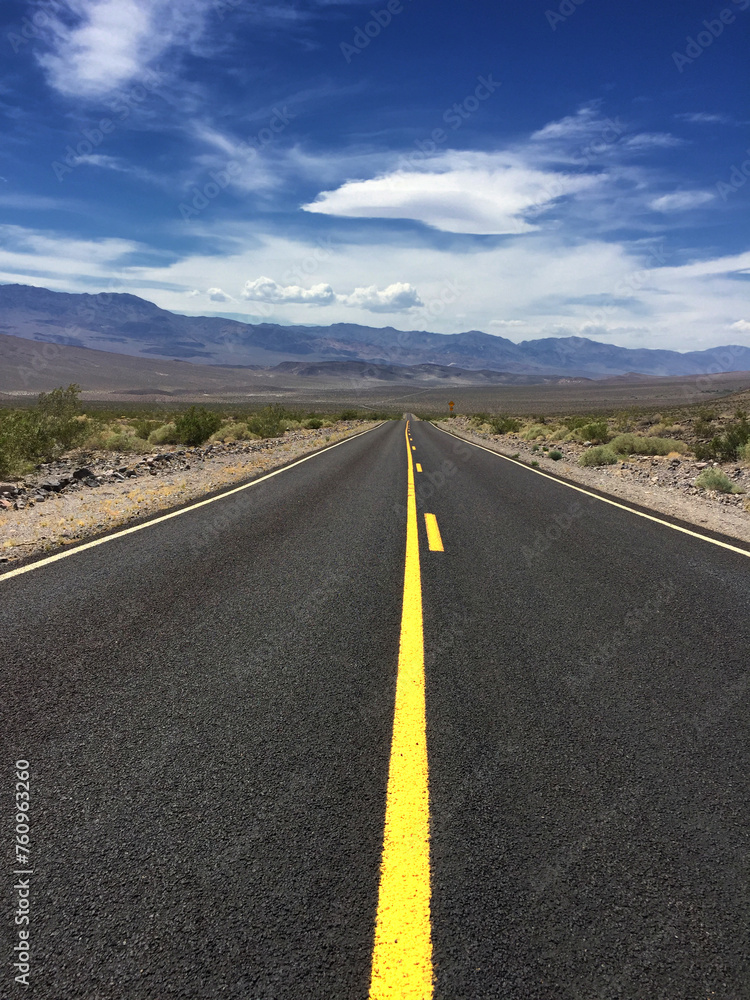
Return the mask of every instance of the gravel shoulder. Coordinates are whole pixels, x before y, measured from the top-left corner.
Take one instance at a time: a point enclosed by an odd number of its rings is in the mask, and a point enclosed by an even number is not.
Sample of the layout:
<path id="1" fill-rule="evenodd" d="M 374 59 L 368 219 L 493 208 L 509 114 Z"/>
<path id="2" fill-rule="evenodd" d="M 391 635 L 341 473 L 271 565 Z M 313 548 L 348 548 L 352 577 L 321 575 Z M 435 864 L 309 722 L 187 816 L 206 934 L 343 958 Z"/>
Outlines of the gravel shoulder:
<path id="1" fill-rule="evenodd" d="M 533 451 L 532 445 L 514 434 L 492 435 L 475 430 L 466 418 L 456 417 L 450 421 L 450 431 L 459 436 L 526 463 L 537 462 L 540 469 L 649 509 L 746 542 L 750 541 L 750 469 L 734 464 L 717 465 L 738 485 L 749 492 L 745 494 L 724 494 L 695 487 L 695 479 L 706 465 L 688 456 L 679 458 L 633 456 L 615 466 L 583 467 L 577 464 L 581 454 L 586 450 L 584 446 L 570 443 L 553 445 L 563 452 L 563 459 L 556 461 L 547 458 L 541 450 Z"/>
<path id="2" fill-rule="evenodd" d="M 49 554 L 61 548 L 198 499 L 217 490 L 240 483 L 377 425 L 369 421 L 342 421 L 327 429 L 287 431 L 283 438 L 190 448 L 158 447 L 145 455 L 76 452 L 39 468 L 34 474 L 14 483 L 0 483 L 0 564 L 9 565 L 36 555 Z"/>

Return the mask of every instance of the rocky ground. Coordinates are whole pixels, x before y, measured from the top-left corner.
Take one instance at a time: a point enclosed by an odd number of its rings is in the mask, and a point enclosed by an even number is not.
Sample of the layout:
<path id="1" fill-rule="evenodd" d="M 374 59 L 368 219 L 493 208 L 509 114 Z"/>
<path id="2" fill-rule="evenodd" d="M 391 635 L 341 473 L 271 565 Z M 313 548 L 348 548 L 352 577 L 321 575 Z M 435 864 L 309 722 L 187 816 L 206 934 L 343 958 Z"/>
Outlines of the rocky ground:
<path id="1" fill-rule="evenodd" d="M 586 449 L 583 444 L 547 442 L 549 448 L 562 452 L 563 458 L 557 461 L 550 460 L 541 449 L 533 451 L 534 444 L 525 441 L 516 434 L 496 435 L 480 432 L 467 418 L 457 417 L 450 421 L 450 430 L 508 456 L 516 456 L 525 463 L 538 462 L 539 468 L 653 510 L 750 543 L 750 469 L 741 465 L 698 462 L 689 455 L 676 457 L 632 456 L 618 465 L 598 467 L 582 467 L 577 463 Z M 694 481 L 707 464 L 716 465 L 738 486 L 746 490 L 747 494 L 726 494 L 700 489 Z"/>
<path id="2" fill-rule="evenodd" d="M 73 452 L 57 461 L 40 467 L 32 474 L 17 482 L 0 482 L 0 563 L 13 563 L 32 555 L 45 554 L 116 527 L 201 497 L 224 486 L 238 483 L 374 425 L 364 421 L 342 421 L 327 429 L 286 431 L 284 438 L 210 445 L 194 448 L 160 447 L 145 455 Z"/>

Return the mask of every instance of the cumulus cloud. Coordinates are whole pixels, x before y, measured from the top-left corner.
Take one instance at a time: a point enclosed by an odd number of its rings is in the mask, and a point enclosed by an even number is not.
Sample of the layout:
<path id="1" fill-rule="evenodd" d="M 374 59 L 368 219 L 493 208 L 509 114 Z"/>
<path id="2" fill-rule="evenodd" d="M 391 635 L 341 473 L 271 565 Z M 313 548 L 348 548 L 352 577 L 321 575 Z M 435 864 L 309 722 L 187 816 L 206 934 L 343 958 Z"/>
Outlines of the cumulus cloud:
<path id="1" fill-rule="evenodd" d="M 418 294 L 416 288 L 407 283 L 394 283 L 381 290 L 374 286 L 355 288 L 351 294 L 342 296 L 338 299 L 346 305 L 365 309 L 372 312 L 397 312 L 419 307 L 424 304 Z"/>
<path id="2" fill-rule="evenodd" d="M 742 333 L 750 333 L 750 322 L 746 320 L 742 319 L 735 322 L 730 325 L 730 329 L 735 330 Z"/>
<path id="3" fill-rule="evenodd" d="M 525 321 L 519 320 L 507 320 L 503 319 L 497 320 L 497 319 L 491 321 L 489 325 L 502 328 L 519 327 L 526 325 Z"/>
<path id="4" fill-rule="evenodd" d="M 330 285 L 326 284 L 318 284 L 309 289 L 294 285 L 282 285 L 270 278 L 262 276 L 252 281 L 247 281 L 241 294 L 243 299 L 271 303 L 304 303 L 318 305 L 329 305 L 336 301 L 336 297 Z"/>
<path id="5" fill-rule="evenodd" d="M 329 284 L 319 284 L 308 289 L 295 285 L 282 285 L 267 277 L 263 276 L 253 281 L 246 281 L 241 297 L 248 300 L 277 304 L 307 304 L 326 306 L 337 304 L 364 309 L 373 312 L 395 312 L 404 311 L 423 305 L 415 288 L 407 283 L 394 283 L 381 290 L 375 285 L 367 287 L 358 287 L 350 294 L 336 294 Z"/>
<path id="6" fill-rule="evenodd" d="M 470 234 L 518 234 L 531 232 L 538 228 L 523 217 L 529 211 L 540 212 L 559 199 L 591 188 L 599 182 L 599 176 L 591 174 L 569 174 L 532 168 L 511 154 L 459 153 L 452 151 L 418 166 L 403 167 L 369 180 L 348 181 L 336 190 L 322 192 L 314 202 L 301 206 L 308 212 L 356 218 L 385 218 L 414 220 L 442 231 Z"/>
<path id="7" fill-rule="evenodd" d="M 48 15 L 47 25 L 50 49 L 38 57 L 52 87 L 67 97 L 95 98 L 111 92 L 144 75 L 157 58 L 175 45 L 190 47 L 202 32 L 204 20 L 211 7 L 210 0 L 68 0 L 67 7 L 73 17 L 65 20 Z"/>
<path id="8" fill-rule="evenodd" d="M 222 302 L 231 301 L 235 301 L 231 296 L 224 292 L 220 287 L 208 288 L 206 293 L 209 297 L 211 301 Z"/>
<path id="9" fill-rule="evenodd" d="M 698 207 L 714 199 L 713 192 L 695 190 L 680 191 L 658 197 L 650 202 L 650 206 L 653 210 L 661 212 L 668 212 L 686 210 Z"/>

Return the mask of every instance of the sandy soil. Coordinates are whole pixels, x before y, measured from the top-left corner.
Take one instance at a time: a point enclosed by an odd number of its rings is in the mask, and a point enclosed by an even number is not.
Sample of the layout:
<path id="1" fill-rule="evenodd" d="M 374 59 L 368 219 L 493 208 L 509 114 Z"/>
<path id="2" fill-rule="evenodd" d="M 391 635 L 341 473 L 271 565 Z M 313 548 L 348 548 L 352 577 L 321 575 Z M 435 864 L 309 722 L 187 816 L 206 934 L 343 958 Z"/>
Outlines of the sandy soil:
<path id="1" fill-rule="evenodd" d="M 35 555 L 48 554 L 60 548 L 204 496 L 223 487 L 239 483 L 371 427 L 376 426 L 375 422 L 351 421 L 318 430 L 298 430 L 287 432 L 283 439 L 184 450 L 180 452 L 167 448 L 156 449 L 148 456 L 115 456 L 103 453 L 87 456 L 85 463 L 77 456 L 45 467 L 36 474 L 12 486 L 25 488 L 23 496 L 15 497 L 0 483 L 0 562 L 6 566 Z M 93 474 L 84 482 L 75 482 L 59 491 L 44 490 L 40 484 L 84 464 Z M 117 467 L 127 469 L 126 478 L 118 479 Z"/>

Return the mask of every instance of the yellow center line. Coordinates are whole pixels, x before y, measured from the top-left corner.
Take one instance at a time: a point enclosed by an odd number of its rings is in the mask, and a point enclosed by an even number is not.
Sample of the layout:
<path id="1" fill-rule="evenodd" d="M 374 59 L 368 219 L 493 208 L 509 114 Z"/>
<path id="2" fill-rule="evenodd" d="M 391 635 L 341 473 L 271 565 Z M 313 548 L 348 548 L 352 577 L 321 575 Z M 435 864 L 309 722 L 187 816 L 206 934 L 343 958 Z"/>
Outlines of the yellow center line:
<path id="1" fill-rule="evenodd" d="M 429 1000 L 433 994 L 433 980 L 430 906 L 429 794 L 426 730 L 423 624 L 419 542 L 413 462 L 409 449 L 407 421 L 406 436 L 408 462 L 407 527 L 404 586 L 394 720 L 388 782 L 383 850 L 369 998 L 373 1000 Z"/>
<path id="2" fill-rule="evenodd" d="M 437 520 L 436 515 L 429 513 L 424 514 L 429 546 L 430 551 L 438 551 L 443 552 L 444 548 Z"/>

